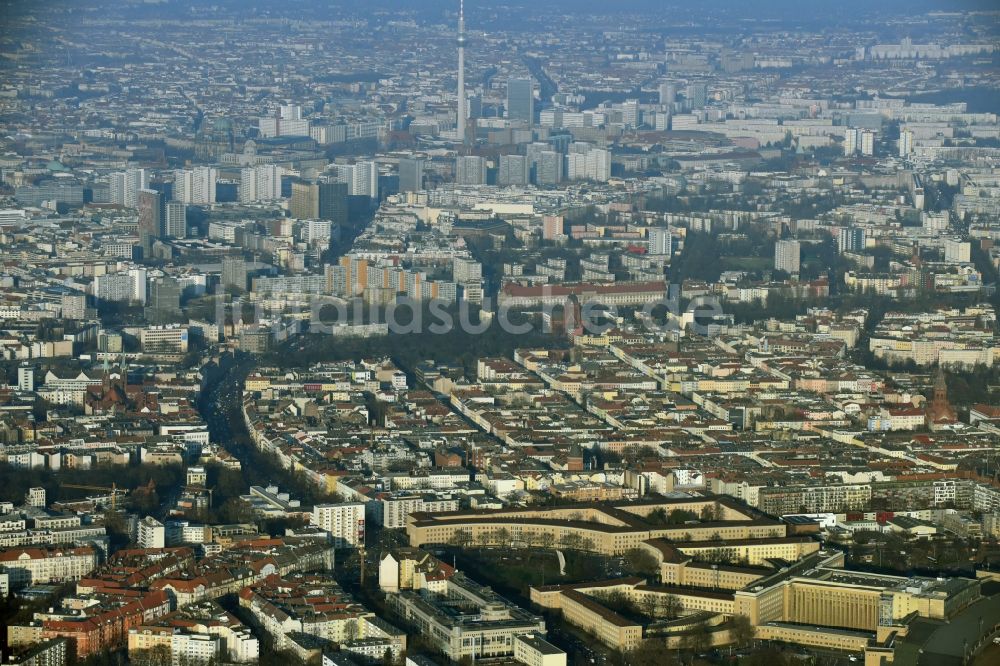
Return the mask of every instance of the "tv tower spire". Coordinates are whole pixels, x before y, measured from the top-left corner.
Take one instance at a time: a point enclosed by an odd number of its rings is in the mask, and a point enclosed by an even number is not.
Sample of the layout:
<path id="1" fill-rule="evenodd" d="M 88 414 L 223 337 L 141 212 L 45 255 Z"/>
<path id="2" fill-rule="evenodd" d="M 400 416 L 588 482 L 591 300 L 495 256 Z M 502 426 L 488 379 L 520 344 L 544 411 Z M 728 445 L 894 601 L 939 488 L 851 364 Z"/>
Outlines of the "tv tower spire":
<path id="1" fill-rule="evenodd" d="M 467 108 L 465 96 L 465 64 L 464 60 L 466 39 L 465 33 L 464 10 L 464 0 L 460 0 L 460 8 L 458 22 L 457 44 L 458 48 L 457 122 L 457 138 L 459 143 L 466 143 L 466 122 Z"/>

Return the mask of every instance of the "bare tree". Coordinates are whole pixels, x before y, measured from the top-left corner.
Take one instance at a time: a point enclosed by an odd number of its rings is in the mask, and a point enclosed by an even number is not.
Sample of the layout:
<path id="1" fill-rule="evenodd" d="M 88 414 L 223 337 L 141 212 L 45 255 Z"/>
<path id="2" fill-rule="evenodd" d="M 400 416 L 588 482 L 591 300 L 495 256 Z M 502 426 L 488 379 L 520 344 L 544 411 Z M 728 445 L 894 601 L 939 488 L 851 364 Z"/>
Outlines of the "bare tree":
<path id="1" fill-rule="evenodd" d="M 683 606 L 677 596 L 669 594 L 661 597 L 659 601 L 659 607 L 658 612 L 659 616 L 668 619 L 675 619 L 680 616 L 683 611 Z"/>
<path id="2" fill-rule="evenodd" d="M 734 643 L 740 647 L 744 646 L 754 639 L 756 631 L 748 616 L 739 614 L 732 617 L 730 625 L 730 635 Z"/>

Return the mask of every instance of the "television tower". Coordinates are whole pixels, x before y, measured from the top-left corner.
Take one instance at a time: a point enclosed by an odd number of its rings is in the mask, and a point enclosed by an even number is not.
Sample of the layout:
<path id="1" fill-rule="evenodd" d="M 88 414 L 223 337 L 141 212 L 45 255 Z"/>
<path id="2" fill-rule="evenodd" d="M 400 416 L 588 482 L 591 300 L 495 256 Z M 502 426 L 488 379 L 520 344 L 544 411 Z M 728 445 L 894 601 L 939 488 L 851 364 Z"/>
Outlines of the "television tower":
<path id="1" fill-rule="evenodd" d="M 464 144 L 466 140 L 466 119 L 467 109 L 465 97 L 465 64 L 464 60 L 466 39 L 465 33 L 464 10 L 464 0 L 460 0 L 460 9 L 458 21 L 458 31 L 457 36 L 458 56 L 457 113 L 457 126 L 458 142 Z"/>

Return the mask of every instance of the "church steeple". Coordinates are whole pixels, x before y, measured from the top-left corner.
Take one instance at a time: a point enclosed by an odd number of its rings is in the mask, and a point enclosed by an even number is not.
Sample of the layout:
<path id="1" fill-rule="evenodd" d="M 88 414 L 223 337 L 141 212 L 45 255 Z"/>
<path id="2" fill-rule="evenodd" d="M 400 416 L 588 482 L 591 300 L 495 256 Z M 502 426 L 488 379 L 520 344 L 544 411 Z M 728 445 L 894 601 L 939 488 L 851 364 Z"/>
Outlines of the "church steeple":
<path id="1" fill-rule="evenodd" d="M 953 421 L 957 420 L 957 413 L 951 405 L 948 399 L 946 378 L 943 368 L 939 363 L 936 375 L 933 390 L 933 395 L 927 409 L 927 416 L 928 424 L 943 421 Z"/>
<path id="2" fill-rule="evenodd" d="M 934 387 L 934 393 L 933 398 L 935 402 L 947 402 L 947 385 L 943 367 L 939 365 L 936 375 Z"/>

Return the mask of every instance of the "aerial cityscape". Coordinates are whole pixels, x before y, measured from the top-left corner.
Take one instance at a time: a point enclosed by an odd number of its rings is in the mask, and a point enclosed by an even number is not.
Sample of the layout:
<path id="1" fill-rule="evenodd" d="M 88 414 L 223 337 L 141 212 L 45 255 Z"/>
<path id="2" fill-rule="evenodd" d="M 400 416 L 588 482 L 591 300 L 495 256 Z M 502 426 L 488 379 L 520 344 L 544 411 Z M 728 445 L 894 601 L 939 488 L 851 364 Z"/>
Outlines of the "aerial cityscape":
<path id="1" fill-rule="evenodd" d="M 815 1 L 520 0 L 0 0 L 0 664 L 32 666 L 473 666 L 793 666 L 986 666 L 1000 664 L 1000 15 L 995 0 Z"/>

